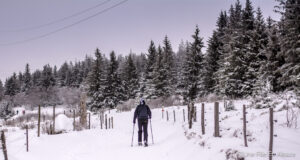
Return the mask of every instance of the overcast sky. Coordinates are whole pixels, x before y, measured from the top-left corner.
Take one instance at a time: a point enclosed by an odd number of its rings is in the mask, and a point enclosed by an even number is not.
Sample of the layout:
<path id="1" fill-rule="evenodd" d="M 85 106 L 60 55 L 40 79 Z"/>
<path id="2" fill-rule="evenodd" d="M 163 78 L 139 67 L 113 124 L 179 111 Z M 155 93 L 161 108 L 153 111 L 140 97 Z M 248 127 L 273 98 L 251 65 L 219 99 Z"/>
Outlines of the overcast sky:
<path id="1" fill-rule="evenodd" d="M 228 10 L 231 4 L 235 4 L 235 0 L 131 0 L 105 13 L 67 29 L 43 38 L 15 45 L 1 45 L 4 44 L 28 39 L 48 33 L 89 16 L 121 1 L 122 0 L 112 0 L 104 5 L 79 16 L 59 23 L 35 30 L 15 32 L 7 32 L 21 29 L 28 28 L 48 23 L 76 13 L 105 1 L 106 0 L 0 0 L 0 78 L 3 81 L 14 72 L 24 71 L 25 64 L 29 63 L 32 70 L 38 69 L 47 64 L 60 66 L 65 61 L 83 60 L 86 54 L 93 55 L 95 48 L 99 47 L 102 52 L 106 54 L 113 50 L 118 54 L 128 54 L 131 49 L 135 53 L 146 52 L 151 39 L 157 44 L 161 43 L 165 35 L 168 35 L 171 41 L 173 49 L 176 51 L 181 40 L 191 40 L 191 36 L 197 23 L 201 31 L 201 35 L 206 42 L 215 27 L 216 20 L 221 10 Z M 280 15 L 273 13 L 273 8 L 276 3 L 275 0 L 252 0 L 254 7 L 260 6 L 265 17 L 270 16 L 278 21 Z M 245 0 L 240 1 L 244 5 Z"/>

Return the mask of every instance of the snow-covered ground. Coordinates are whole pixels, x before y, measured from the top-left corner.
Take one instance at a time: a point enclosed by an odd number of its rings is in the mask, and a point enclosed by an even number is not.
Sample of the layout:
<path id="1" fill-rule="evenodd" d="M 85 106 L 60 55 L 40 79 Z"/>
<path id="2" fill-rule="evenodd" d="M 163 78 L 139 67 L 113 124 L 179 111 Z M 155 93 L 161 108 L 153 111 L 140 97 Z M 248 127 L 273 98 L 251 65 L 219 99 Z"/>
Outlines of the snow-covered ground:
<path id="1" fill-rule="evenodd" d="M 108 160 L 129 159 L 133 160 L 137 159 L 166 160 L 220 160 L 231 159 L 225 155 L 233 152 L 231 156 L 235 157 L 237 155 L 243 156 L 248 160 L 258 160 L 267 159 L 267 155 L 269 142 L 269 115 L 267 109 L 258 110 L 254 109 L 248 109 L 247 117 L 249 122 L 247 127 L 248 133 L 248 147 L 244 147 L 242 131 L 242 105 L 248 103 L 245 101 L 236 101 L 235 105 L 238 110 L 225 112 L 220 102 L 221 136 L 223 137 L 217 138 L 213 137 L 213 103 L 206 103 L 206 135 L 201 134 L 200 118 L 201 104 L 196 104 L 197 108 L 197 122 L 193 125 L 193 129 L 189 130 L 187 122 L 183 122 L 183 108 L 187 114 L 185 106 L 168 107 L 164 109 L 169 112 L 169 121 L 166 121 L 166 114 L 164 114 L 164 119 L 162 119 L 162 113 L 161 109 L 152 109 L 153 117 L 152 121 L 154 144 L 152 144 L 151 131 L 149 125 L 149 148 L 137 146 L 137 126 L 135 126 L 134 141 L 134 146 L 131 148 L 131 140 L 133 124 L 132 123 L 133 111 L 120 113 L 113 111 L 107 114 L 114 117 L 114 129 L 100 129 L 100 123 L 98 115 L 92 115 L 92 129 L 80 131 L 70 131 L 64 134 L 52 135 L 43 134 L 38 139 L 36 128 L 31 130 L 29 134 L 29 152 L 26 152 L 25 141 L 25 131 L 18 128 L 8 128 L 7 137 L 7 147 L 9 160 L 94 160 L 103 159 Z M 274 124 L 274 132 L 279 136 L 274 138 L 274 151 L 277 155 L 274 160 L 300 160 L 300 129 L 290 128 L 286 127 L 285 111 L 280 112 L 274 112 L 274 119 L 279 121 Z M 62 116 L 58 117 L 58 123 L 62 127 L 66 126 L 71 130 L 70 123 L 59 122 L 64 121 L 66 117 Z M 176 113 L 176 123 L 173 119 L 173 109 Z M 49 114 L 52 114 L 50 107 Z"/>

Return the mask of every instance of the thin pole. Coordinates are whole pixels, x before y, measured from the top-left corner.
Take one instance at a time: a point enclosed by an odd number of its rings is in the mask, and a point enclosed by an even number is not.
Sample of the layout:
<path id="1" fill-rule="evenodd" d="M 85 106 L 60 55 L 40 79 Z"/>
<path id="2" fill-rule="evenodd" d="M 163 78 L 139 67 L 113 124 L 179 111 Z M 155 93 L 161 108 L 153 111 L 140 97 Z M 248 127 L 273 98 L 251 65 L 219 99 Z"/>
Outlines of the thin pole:
<path id="1" fill-rule="evenodd" d="M 183 108 L 183 120 L 185 123 L 185 110 Z"/>
<path id="2" fill-rule="evenodd" d="M 75 110 L 73 110 L 73 131 L 75 131 Z"/>
<path id="3" fill-rule="evenodd" d="M 201 123 L 202 133 L 204 136 L 205 132 L 205 116 L 204 103 L 202 103 L 201 112 Z"/>
<path id="4" fill-rule="evenodd" d="M 270 134 L 269 149 L 269 160 L 272 160 L 273 156 L 273 141 L 274 131 L 273 116 L 273 108 L 271 108 L 269 109 L 270 115 L 269 119 L 270 123 Z"/>
<path id="5" fill-rule="evenodd" d="M 26 150 L 28 153 L 29 149 L 29 145 L 28 132 L 28 125 L 26 125 Z"/>
<path id="6" fill-rule="evenodd" d="M 152 144 L 154 144 L 154 141 L 152 128 L 151 118 L 150 120 L 150 124 L 151 132 L 152 140 Z"/>
<path id="7" fill-rule="evenodd" d="M 247 139 L 246 130 L 247 132 L 246 125 L 247 121 L 246 120 L 246 107 L 247 106 L 243 105 L 243 127 L 244 139 L 244 143 L 245 147 L 248 147 L 247 143 Z"/>
<path id="8" fill-rule="evenodd" d="M 53 134 L 55 134 L 55 106 L 53 106 L 53 125 L 52 130 L 53 128 Z"/>
<path id="9" fill-rule="evenodd" d="M 4 131 L 2 129 L 1 134 L 2 148 L 4 156 L 4 160 L 8 160 L 7 152 L 6 143 Z"/>
<path id="10" fill-rule="evenodd" d="M 131 147 L 133 147 L 133 143 L 134 133 L 135 124 L 134 122 L 133 126 L 132 139 L 131 143 Z"/>
<path id="11" fill-rule="evenodd" d="M 39 104 L 38 109 L 38 137 L 40 137 L 40 128 L 41 114 L 41 108 Z"/>

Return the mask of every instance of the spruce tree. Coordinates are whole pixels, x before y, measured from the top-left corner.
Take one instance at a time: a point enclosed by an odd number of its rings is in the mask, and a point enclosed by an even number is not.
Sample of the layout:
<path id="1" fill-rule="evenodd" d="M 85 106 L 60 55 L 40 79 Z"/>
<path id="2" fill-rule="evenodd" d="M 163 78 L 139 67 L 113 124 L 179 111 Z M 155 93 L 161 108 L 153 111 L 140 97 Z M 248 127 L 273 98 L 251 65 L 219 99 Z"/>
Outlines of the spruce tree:
<path id="1" fill-rule="evenodd" d="M 86 55 L 85 59 L 83 63 L 84 64 L 83 67 L 83 74 L 84 76 L 82 77 L 86 78 L 88 75 L 88 74 L 92 69 L 93 64 L 93 60 L 92 57 Z"/>
<path id="2" fill-rule="evenodd" d="M 214 76 L 219 69 L 219 64 L 218 62 L 222 53 L 219 52 L 220 44 L 218 36 L 216 31 L 214 31 L 212 36 L 208 41 L 208 46 L 207 53 L 205 57 L 205 71 L 203 79 L 203 92 L 204 90 L 206 95 L 207 94 L 215 92 L 216 88 L 217 80 Z"/>
<path id="3" fill-rule="evenodd" d="M 280 22 L 280 51 L 278 56 L 283 57 L 285 62 L 278 70 L 278 72 L 282 73 L 282 77 L 279 78 L 279 83 L 281 86 L 282 91 L 286 89 L 293 90 L 297 90 L 300 86 L 300 42 L 299 38 L 300 32 L 300 4 L 299 0 L 277 0 L 280 2 L 280 6 L 283 8 L 281 21 Z"/>
<path id="4" fill-rule="evenodd" d="M 259 52 L 260 44 L 258 44 L 260 39 L 259 38 L 255 39 L 255 26 L 254 13 L 252 5 L 250 1 L 251 0 L 246 0 L 246 4 L 244 9 L 242 13 L 242 33 L 243 35 L 242 40 L 243 46 L 241 46 L 243 50 L 244 53 L 241 60 L 245 62 L 243 63 L 247 66 L 244 74 L 242 78 L 242 83 L 243 85 L 241 89 L 242 89 L 242 96 L 252 95 L 254 87 L 255 86 L 258 75 L 258 71 L 260 66 L 258 56 Z"/>
<path id="5" fill-rule="evenodd" d="M 22 91 L 24 91 L 26 94 L 28 91 L 32 86 L 32 80 L 30 71 L 29 64 L 27 63 L 25 68 L 24 77 L 24 87 Z"/>
<path id="6" fill-rule="evenodd" d="M 192 101 L 196 99 L 199 95 L 199 93 L 201 97 L 203 94 L 199 92 L 201 88 L 202 82 L 202 74 L 204 70 L 203 65 L 203 55 L 201 49 L 203 48 L 203 44 L 202 40 L 204 39 L 199 36 L 200 31 L 197 25 L 196 28 L 194 35 L 192 35 L 192 37 L 194 41 L 190 44 L 190 48 L 188 52 L 187 51 L 186 59 L 184 67 L 184 75 L 186 83 L 184 89 L 184 97 L 186 101 Z"/>
<path id="7" fill-rule="evenodd" d="M 177 52 L 175 57 L 176 57 L 175 65 L 177 74 L 177 78 L 176 78 L 178 82 L 177 83 L 176 88 L 176 92 L 175 90 L 176 95 L 180 95 L 183 96 L 185 80 L 184 79 L 184 72 L 183 67 L 184 69 L 184 64 L 186 57 L 188 49 L 189 43 L 190 42 L 185 42 L 181 41 L 181 44 L 180 42 L 179 47 L 178 52 Z"/>
<path id="8" fill-rule="evenodd" d="M 161 46 L 158 46 L 157 52 L 156 61 L 154 69 L 154 84 L 155 92 L 153 98 L 163 97 L 166 96 L 168 86 L 167 75 L 167 74 L 164 69 L 163 60 L 163 52 Z"/>
<path id="9" fill-rule="evenodd" d="M 163 43 L 163 58 L 162 60 L 164 73 L 165 71 L 167 75 L 166 80 L 165 80 L 167 85 L 166 86 L 164 95 L 166 96 L 170 96 L 176 85 L 176 76 L 174 64 L 174 53 L 172 49 L 171 44 L 167 36 L 165 36 Z"/>
<path id="10" fill-rule="evenodd" d="M 42 86 L 46 91 L 51 87 L 55 85 L 55 78 L 54 80 L 52 69 L 49 64 L 48 64 L 44 66 L 43 69 L 41 77 L 42 81 L 41 84 Z"/>
<path id="11" fill-rule="evenodd" d="M 0 79 L 0 103 L 4 98 L 4 87 L 2 82 Z"/>
<path id="12" fill-rule="evenodd" d="M 40 70 L 35 70 L 37 71 L 33 72 L 32 77 L 32 81 L 33 87 L 41 86 L 42 82 L 41 76 L 42 78 L 42 74 Z"/>
<path id="13" fill-rule="evenodd" d="M 60 68 L 58 72 L 58 78 L 59 76 L 58 84 L 61 86 L 68 86 L 68 85 L 70 82 L 70 71 L 69 66 L 67 62 L 64 62 L 62 66 Z"/>
<path id="14" fill-rule="evenodd" d="M 242 29 L 242 22 L 241 24 L 242 14 L 241 5 L 239 1 L 236 1 L 234 8 L 232 5 L 229 11 L 230 14 L 228 20 L 228 26 L 226 27 L 225 38 L 224 36 L 225 41 L 224 48 L 224 62 L 220 72 L 219 80 L 220 86 L 220 92 L 226 96 L 234 98 L 243 96 L 243 81 L 245 77 L 245 73 L 247 68 L 247 64 L 243 61 L 243 57 L 245 52 L 244 47 Z"/>
<path id="15" fill-rule="evenodd" d="M 13 97 L 17 94 L 19 89 L 18 87 L 18 83 L 16 73 L 13 73 L 13 76 L 12 76 L 6 80 L 5 85 L 5 95 L 7 95 L 11 97 Z"/>
<path id="16" fill-rule="evenodd" d="M 104 99 L 105 101 L 104 92 L 106 81 L 106 79 L 104 67 L 105 67 L 104 63 L 104 59 L 98 48 L 97 48 L 95 52 L 95 56 L 96 58 L 94 62 L 93 61 L 93 66 L 91 71 L 88 76 L 88 95 L 89 95 L 91 99 L 89 105 L 89 106 L 91 109 L 92 110 L 96 110 L 104 107 L 105 106 Z"/>
<path id="17" fill-rule="evenodd" d="M 130 54 L 129 55 L 126 59 L 124 71 L 123 75 L 124 79 L 124 83 L 127 89 L 127 97 L 128 99 L 132 99 L 136 98 L 137 92 L 138 94 L 139 84 L 139 79 L 136 67 L 133 60 L 133 56 L 134 55 Z"/>
<path id="18" fill-rule="evenodd" d="M 24 86 L 24 77 L 22 73 L 20 72 L 19 72 L 17 80 L 18 88 L 18 92 L 21 92 L 23 90 Z"/>
<path id="19" fill-rule="evenodd" d="M 279 31 L 277 26 L 270 17 L 267 20 L 267 26 L 268 42 L 265 49 L 263 51 L 267 58 L 267 59 L 266 63 L 262 65 L 261 72 L 262 73 L 260 79 L 264 79 L 266 81 L 270 83 L 271 89 L 269 89 L 273 92 L 277 92 L 281 90 L 279 82 L 279 78 L 282 77 L 282 73 L 278 70 L 274 69 L 276 68 L 280 68 L 284 63 L 284 59 L 283 57 L 279 55 L 280 49 Z"/>
<path id="20" fill-rule="evenodd" d="M 225 29 L 227 25 L 227 17 L 226 12 L 221 11 L 220 15 L 217 21 L 217 28 L 213 33 L 212 37 L 209 39 L 207 53 L 205 57 L 205 75 L 203 80 L 204 82 L 203 86 L 204 88 L 205 94 L 213 93 L 220 94 L 219 85 L 219 83 L 220 73 L 218 72 L 223 65 L 224 61 L 224 43 Z"/>
<path id="21" fill-rule="evenodd" d="M 106 86 L 104 90 L 105 104 L 105 105 L 110 108 L 115 108 L 121 101 L 125 100 L 126 97 L 124 88 L 123 87 L 122 82 L 120 78 L 120 76 L 118 72 L 118 63 L 116 59 L 116 56 L 113 50 L 110 55 L 110 62 L 108 68 L 107 67 Z"/>
<path id="22" fill-rule="evenodd" d="M 149 99 L 152 98 L 153 95 L 155 90 L 154 87 L 154 82 L 153 84 L 154 76 L 154 71 L 156 56 L 156 49 L 155 45 L 153 41 L 151 41 L 150 44 L 148 51 L 146 64 L 145 77 L 145 91 L 146 93 L 145 98 Z"/>

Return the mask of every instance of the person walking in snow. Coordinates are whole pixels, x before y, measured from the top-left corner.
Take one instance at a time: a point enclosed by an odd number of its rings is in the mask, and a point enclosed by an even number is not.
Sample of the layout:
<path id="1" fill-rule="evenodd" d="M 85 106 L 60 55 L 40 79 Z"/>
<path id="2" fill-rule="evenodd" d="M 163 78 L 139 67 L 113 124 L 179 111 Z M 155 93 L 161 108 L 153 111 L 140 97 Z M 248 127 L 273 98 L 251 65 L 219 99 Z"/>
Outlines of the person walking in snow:
<path id="1" fill-rule="evenodd" d="M 140 103 L 136 108 L 134 114 L 133 122 L 134 124 L 136 123 L 136 119 L 138 119 L 138 145 L 141 146 L 142 144 L 142 133 L 144 133 L 144 145 L 147 146 L 148 146 L 148 133 L 147 129 L 148 125 L 148 119 L 151 119 L 151 111 L 148 105 L 147 106 L 145 102 L 142 98 L 140 101 Z"/>

